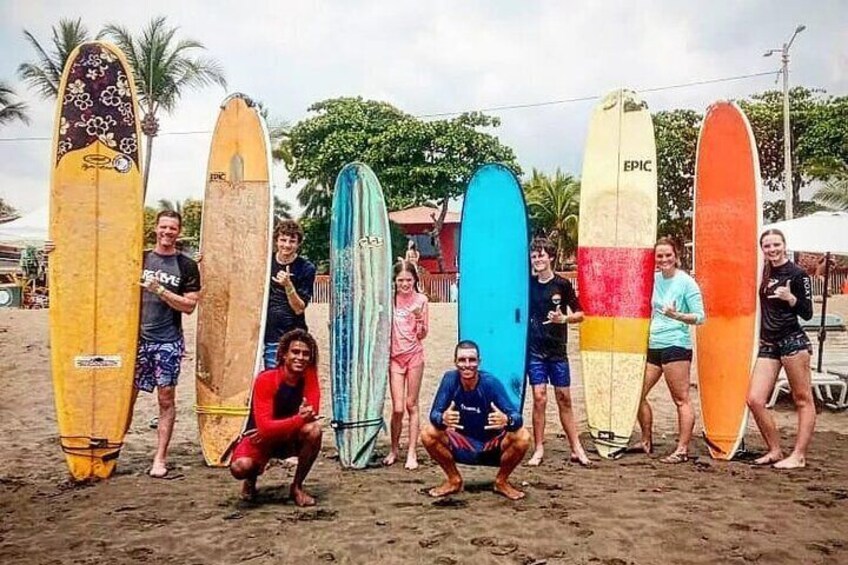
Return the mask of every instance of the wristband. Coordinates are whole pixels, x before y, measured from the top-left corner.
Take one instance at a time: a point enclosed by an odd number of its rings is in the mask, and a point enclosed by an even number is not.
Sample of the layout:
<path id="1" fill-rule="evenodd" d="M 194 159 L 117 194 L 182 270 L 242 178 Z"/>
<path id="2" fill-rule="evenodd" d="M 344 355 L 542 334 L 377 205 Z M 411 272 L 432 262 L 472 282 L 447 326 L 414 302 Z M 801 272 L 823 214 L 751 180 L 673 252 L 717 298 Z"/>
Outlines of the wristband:
<path id="1" fill-rule="evenodd" d="M 157 288 L 156 293 L 157 295 L 161 297 L 165 292 L 166 290 L 165 288 L 160 286 L 160 287 Z"/>

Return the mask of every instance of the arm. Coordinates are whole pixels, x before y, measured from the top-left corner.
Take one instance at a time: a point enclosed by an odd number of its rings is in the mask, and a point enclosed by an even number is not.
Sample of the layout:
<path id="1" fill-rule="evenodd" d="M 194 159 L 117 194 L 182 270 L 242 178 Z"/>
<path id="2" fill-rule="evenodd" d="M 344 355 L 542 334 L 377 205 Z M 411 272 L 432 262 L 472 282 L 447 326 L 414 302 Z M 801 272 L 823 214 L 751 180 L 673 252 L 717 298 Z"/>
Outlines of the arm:
<path id="1" fill-rule="evenodd" d="M 320 404 L 320 388 L 317 370 L 317 368 L 312 368 L 307 370 L 304 376 L 304 389 L 303 393 L 305 402 L 313 408 L 313 412 L 316 416 L 319 414 Z"/>
<path id="2" fill-rule="evenodd" d="M 572 312 L 566 316 L 566 323 L 580 323 L 584 321 L 584 314 L 573 286 L 569 281 L 567 281 L 567 306 Z"/>
<path id="3" fill-rule="evenodd" d="M 494 378 L 490 381 L 492 385 L 492 395 L 494 398 L 494 404 L 508 417 L 508 422 L 506 426 L 506 430 L 511 432 L 520 429 L 523 425 L 523 419 L 521 411 L 516 407 L 506 393 L 504 386 Z"/>
<path id="4" fill-rule="evenodd" d="M 430 421 L 432 425 L 439 429 L 445 429 L 445 425 L 443 421 L 443 412 L 449 407 L 453 393 L 453 387 L 447 372 L 443 377 L 438 390 L 434 399 L 430 414 Z"/>
<path id="5" fill-rule="evenodd" d="M 276 373 L 264 372 L 258 377 L 255 386 L 253 397 L 253 403 L 254 417 L 258 432 L 263 440 L 268 440 L 272 441 L 285 439 L 305 425 L 303 417 L 298 414 L 282 419 L 274 419 L 273 415 L 276 378 Z"/>
<path id="6" fill-rule="evenodd" d="M 794 305 L 790 300 L 790 306 L 795 314 L 805 320 L 811 319 L 813 314 L 812 295 L 812 288 L 810 276 L 805 273 L 799 274 L 792 278 L 791 285 L 791 289 L 795 299 Z"/>
<path id="7" fill-rule="evenodd" d="M 687 324 L 698 325 L 703 324 L 705 318 L 705 314 L 702 295 L 698 286 L 694 280 L 690 280 L 685 290 L 684 301 L 688 312 L 677 312 L 673 318 Z"/>
<path id="8" fill-rule="evenodd" d="M 429 327 L 429 310 L 428 301 L 425 296 L 424 302 L 421 307 L 421 316 L 417 324 L 417 336 L 418 340 L 423 340 L 428 335 Z"/>
<path id="9" fill-rule="evenodd" d="M 294 313 L 298 315 L 303 314 L 312 297 L 313 288 L 316 270 L 311 264 L 309 264 L 297 286 L 289 277 L 288 282 L 283 284 L 287 299 Z"/>
<path id="10" fill-rule="evenodd" d="M 195 309 L 200 297 L 198 292 L 187 292 L 185 295 L 181 296 L 160 286 L 159 287 L 160 291 L 155 292 L 163 302 L 172 308 L 184 314 L 191 314 Z"/>

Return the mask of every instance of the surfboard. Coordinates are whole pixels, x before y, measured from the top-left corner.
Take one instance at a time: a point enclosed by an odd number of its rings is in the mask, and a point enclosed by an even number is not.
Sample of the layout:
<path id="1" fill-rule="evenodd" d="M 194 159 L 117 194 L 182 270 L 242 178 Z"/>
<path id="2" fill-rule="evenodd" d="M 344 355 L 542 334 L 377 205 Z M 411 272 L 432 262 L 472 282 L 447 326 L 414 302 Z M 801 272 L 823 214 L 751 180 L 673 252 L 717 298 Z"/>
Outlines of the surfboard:
<path id="1" fill-rule="evenodd" d="M 346 468 L 365 468 L 370 461 L 379 433 L 384 427 L 383 408 L 388 376 L 392 308 L 391 271 L 392 263 L 389 225 L 382 189 L 377 178 L 366 164 L 352 163 L 345 166 L 338 175 L 333 196 L 330 235 L 330 280 L 331 286 L 330 317 L 331 391 L 333 410 L 333 427 L 341 465 Z"/>
<path id="2" fill-rule="evenodd" d="M 695 271 L 703 296 L 706 319 L 696 334 L 700 405 L 705 439 L 712 457 L 731 460 L 744 437 L 747 423 L 746 397 L 751 373 L 758 349 L 759 315 L 757 291 L 761 272 L 761 261 L 758 240 L 762 225 L 761 183 L 758 154 L 753 134 L 747 119 L 738 106 L 730 102 L 718 102 L 708 108 L 700 132 L 697 151 L 694 208 Z"/>
<path id="3" fill-rule="evenodd" d="M 256 104 L 244 94 L 233 94 L 222 102 L 212 138 L 203 208 L 200 249 L 203 257 L 200 265 L 204 296 L 198 307 L 196 383 L 198 425 L 202 449 L 206 463 L 213 466 L 225 465 L 229 457 L 229 449 L 242 431 L 248 412 L 253 379 L 262 367 L 263 341 L 267 299 L 270 281 L 270 259 L 272 251 L 273 211 L 269 137 L 262 117 Z"/>
<path id="4" fill-rule="evenodd" d="M 519 409 L 523 408 L 529 312 L 529 229 L 524 194 L 514 173 L 503 164 L 486 164 L 477 169 L 468 184 L 463 201 L 459 257 L 458 332 L 460 340 L 473 340 L 480 348 L 480 369 L 490 373 L 502 383 L 508 395 Z"/>
<path id="5" fill-rule="evenodd" d="M 57 246 L 49 256 L 51 364 L 60 441 L 71 475 L 76 480 L 109 477 L 113 472 L 122 445 L 130 411 L 139 323 L 143 225 L 143 196 L 137 103 L 132 73 L 123 54 L 113 45 L 103 42 L 85 42 L 70 54 L 59 86 L 53 146 L 50 203 L 50 236 Z"/>
<path id="6" fill-rule="evenodd" d="M 627 448 L 635 421 L 641 394 L 647 349 L 654 270 L 653 246 L 656 238 L 657 210 L 656 152 L 652 120 L 646 104 L 631 90 L 616 90 L 607 95 L 593 111 L 589 127 L 581 184 L 578 260 L 578 286 L 585 319 L 581 326 L 580 347 L 588 426 L 599 454 L 606 458 L 618 458 Z"/>

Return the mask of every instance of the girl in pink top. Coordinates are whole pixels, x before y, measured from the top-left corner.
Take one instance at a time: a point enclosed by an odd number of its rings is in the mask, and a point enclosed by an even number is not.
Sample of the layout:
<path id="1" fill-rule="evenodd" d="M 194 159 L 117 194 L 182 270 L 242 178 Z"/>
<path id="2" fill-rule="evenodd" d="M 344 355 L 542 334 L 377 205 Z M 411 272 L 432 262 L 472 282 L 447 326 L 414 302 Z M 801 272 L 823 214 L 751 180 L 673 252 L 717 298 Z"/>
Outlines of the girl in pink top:
<path id="1" fill-rule="evenodd" d="M 418 277 L 415 263 L 401 259 L 394 267 L 393 272 L 395 289 L 390 362 L 390 389 L 393 408 L 390 427 L 391 441 L 391 450 L 382 463 L 388 466 L 393 464 L 397 460 L 404 412 L 408 412 L 409 422 L 409 443 L 405 468 L 411 470 L 418 468 L 416 449 L 419 433 L 419 396 L 424 366 L 424 350 L 422 342 L 428 331 L 428 298 L 418 291 Z"/>

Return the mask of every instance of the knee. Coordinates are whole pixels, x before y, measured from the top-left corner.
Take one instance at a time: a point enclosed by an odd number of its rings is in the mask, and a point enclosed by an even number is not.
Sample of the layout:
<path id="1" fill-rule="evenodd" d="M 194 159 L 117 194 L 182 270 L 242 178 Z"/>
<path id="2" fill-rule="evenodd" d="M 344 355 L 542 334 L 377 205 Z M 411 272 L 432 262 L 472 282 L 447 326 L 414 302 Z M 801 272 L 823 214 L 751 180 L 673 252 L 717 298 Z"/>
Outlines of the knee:
<path id="1" fill-rule="evenodd" d="M 229 468 L 232 475 L 235 479 L 242 480 L 248 477 L 253 469 L 253 462 L 251 459 L 243 457 L 232 461 Z"/>
<path id="2" fill-rule="evenodd" d="M 555 394 L 557 402 L 560 408 L 565 409 L 572 409 L 572 401 L 571 396 L 569 391 L 565 389 L 556 389 Z"/>
<path id="3" fill-rule="evenodd" d="M 679 410 L 690 405 L 690 401 L 688 397 L 671 397 L 674 403 Z"/>
<path id="4" fill-rule="evenodd" d="M 165 411 L 173 410 L 175 407 L 175 396 L 173 393 L 173 389 L 169 391 L 165 392 L 160 391 L 158 395 L 158 403 L 160 410 Z"/>
<path id="5" fill-rule="evenodd" d="M 405 405 L 394 405 L 392 409 L 392 415 L 393 419 L 398 420 L 402 419 L 404 413 Z"/>
<path id="6" fill-rule="evenodd" d="M 538 407 L 545 407 L 547 403 L 547 394 L 546 389 L 542 388 L 539 390 L 534 390 L 533 393 L 534 405 Z"/>
<path id="7" fill-rule="evenodd" d="M 316 444 L 320 445 L 322 439 L 323 431 L 320 425 L 317 421 L 313 421 L 304 425 L 300 433 L 302 440 L 310 444 Z"/>
<path id="8" fill-rule="evenodd" d="M 766 409 L 767 400 L 761 397 L 754 394 L 749 393 L 746 399 L 746 402 L 749 409 L 753 411 L 761 411 Z"/>
<path id="9" fill-rule="evenodd" d="M 793 401 L 797 409 L 805 408 L 808 406 L 813 405 L 813 400 L 811 388 L 805 387 L 804 386 L 803 390 L 798 390 L 792 389 L 792 395 Z"/>
<path id="10" fill-rule="evenodd" d="M 411 416 L 417 416 L 419 410 L 418 403 L 413 401 L 407 400 L 405 404 L 406 412 Z"/>
<path id="11" fill-rule="evenodd" d="M 426 447 L 430 447 L 436 444 L 438 440 L 440 432 L 432 424 L 428 424 L 423 427 L 420 433 L 420 437 L 422 444 Z"/>
<path id="12" fill-rule="evenodd" d="M 526 451 L 530 444 L 531 438 L 531 434 L 524 426 L 515 431 L 511 432 L 512 446 L 517 449 Z"/>

